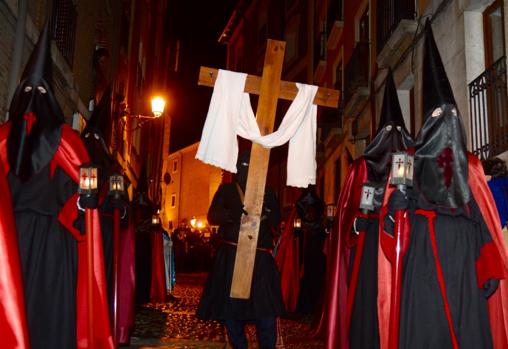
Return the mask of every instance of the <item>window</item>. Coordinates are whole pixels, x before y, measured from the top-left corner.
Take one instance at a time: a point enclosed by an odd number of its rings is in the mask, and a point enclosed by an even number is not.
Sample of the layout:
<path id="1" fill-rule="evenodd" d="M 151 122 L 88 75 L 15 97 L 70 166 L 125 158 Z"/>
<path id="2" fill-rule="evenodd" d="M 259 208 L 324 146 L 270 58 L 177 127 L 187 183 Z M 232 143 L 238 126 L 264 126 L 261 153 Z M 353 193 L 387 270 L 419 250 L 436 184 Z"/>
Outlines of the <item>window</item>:
<path id="1" fill-rule="evenodd" d="M 483 12 L 484 24 L 485 48 L 485 53 L 486 67 L 489 67 L 500 58 L 505 55 L 504 38 L 504 24 L 503 1 L 497 0 Z"/>
<path id="2" fill-rule="evenodd" d="M 72 67 L 73 63 L 73 59 L 75 42 L 75 37 L 77 13 L 73 0 L 54 0 L 53 2 L 52 17 L 50 21 L 50 28 L 57 47 L 58 47 L 68 64 Z"/>
<path id="3" fill-rule="evenodd" d="M 173 162 L 173 172 L 177 172 L 178 168 L 178 162 L 179 161 L 175 160 Z"/>
<path id="4" fill-rule="evenodd" d="M 174 192 L 171 196 L 171 207 L 174 208 L 176 207 L 176 195 Z"/>

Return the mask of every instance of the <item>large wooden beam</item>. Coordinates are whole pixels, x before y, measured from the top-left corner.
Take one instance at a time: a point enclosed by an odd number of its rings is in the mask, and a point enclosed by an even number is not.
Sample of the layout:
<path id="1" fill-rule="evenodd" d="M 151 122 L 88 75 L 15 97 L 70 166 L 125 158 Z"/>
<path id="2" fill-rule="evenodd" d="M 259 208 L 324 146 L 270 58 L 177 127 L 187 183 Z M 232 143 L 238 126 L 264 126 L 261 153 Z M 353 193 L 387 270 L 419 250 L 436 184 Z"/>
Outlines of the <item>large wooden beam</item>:
<path id="1" fill-rule="evenodd" d="M 340 92 L 337 90 L 319 87 L 316 96 L 314 100 L 314 104 L 321 106 L 337 108 L 339 102 Z M 201 66 L 200 70 L 198 84 L 199 85 L 213 87 L 217 78 L 218 73 L 218 69 Z M 292 100 L 296 97 L 298 90 L 294 82 L 281 81 L 280 86 L 279 95 L 279 99 Z M 255 94 L 259 95 L 261 90 L 261 77 L 253 75 L 248 75 L 247 77 L 244 91 L 251 94 Z"/>
<path id="2" fill-rule="evenodd" d="M 248 214 L 242 216 L 230 295 L 233 298 L 250 299 L 251 286 L 263 203 L 270 151 L 253 142 L 251 152 L 246 189 L 244 201 L 244 208 Z M 263 73 L 260 81 L 258 106 L 256 114 L 257 122 L 262 135 L 268 134 L 272 132 L 274 125 L 277 103 L 279 97 L 280 83 L 285 47 L 285 42 L 268 40 L 265 57 Z"/>

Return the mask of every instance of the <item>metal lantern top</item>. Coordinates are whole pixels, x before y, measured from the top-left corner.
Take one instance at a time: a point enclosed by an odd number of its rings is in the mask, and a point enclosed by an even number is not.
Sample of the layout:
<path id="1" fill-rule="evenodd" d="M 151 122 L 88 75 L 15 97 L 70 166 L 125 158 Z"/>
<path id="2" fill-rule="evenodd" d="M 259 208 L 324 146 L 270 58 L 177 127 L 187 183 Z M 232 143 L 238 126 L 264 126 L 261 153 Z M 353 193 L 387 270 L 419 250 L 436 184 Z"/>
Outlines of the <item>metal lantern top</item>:
<path id="1" fill-rule="evenodd" d="M 98 190 L 98 168 L 93 165 L 85 165 L 80 167 L 80 178 L 78 192 L 81 194 L 90 195 L 95 194 Z"/>
<path id="2" fill-rule="evenodd" d="M 362 185 L 362 190 L 360 202 L 360 209 L 369 211 L 373 211 L 374 209 L 374 198 L 375 188 L 372 184 L 366 183 Z"/>
<path id="3" fill-rule="evenodd" d="M 392 159 L 392 163 L 391 184 L 397 185 L 408 186 L 412 186 L 413 182 L 413 178 L 414 156 L 410 155 L 405 152 L 398 152 L 393 154 Z"/>

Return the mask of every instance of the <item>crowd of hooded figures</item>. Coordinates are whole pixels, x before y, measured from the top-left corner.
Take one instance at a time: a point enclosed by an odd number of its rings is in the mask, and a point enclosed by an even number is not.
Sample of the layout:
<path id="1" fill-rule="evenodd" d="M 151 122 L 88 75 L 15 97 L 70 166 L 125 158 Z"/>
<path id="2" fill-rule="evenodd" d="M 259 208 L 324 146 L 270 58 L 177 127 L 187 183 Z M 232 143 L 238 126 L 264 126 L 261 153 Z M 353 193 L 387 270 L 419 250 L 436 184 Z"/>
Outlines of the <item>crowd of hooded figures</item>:
<path id="1" fill-rule="evenodd" d="M 436 348 L 508 348 L 508 250 L 503 238 L 499 216 L 480 161 L 467 151 L 464 127 L 428 21 L 425 27 L 425 36 L 423 66 L 422 127 L 414 139 L 405 126 L 391 70 L 387 73 L 383 104 L 377 130 L 363 154 L 351 164 L 339 196 L 334 227 L 329 234 L 314 232 L 315 244 L 326 251 L 326 255 L 314 254 L 310 262 L 300 263 L 301 241 L 312 243 L 312 234 L 302 239 L 299 231 L 281 235 L 274 260 L 271 232 L 279 226 L 280 213 L 269 188 L 265 193 L 259 241 L 255 261 L 250 299 L 236 299 L 229 296 L 241 217 L 249 214 L 242 208 L 249 154 L 239 156 L 234 181 L 220 186 L 212 202 L 207 219 L 218 226 L 220 245 L 197 312 L 199 318 L 221 320 L 225 325 L 233 348 L 248 348 L 243 326 L 250 322 L 256 325 L 260 348 L 274 348 L 278 342 L 277 319 L 288 311 L 302 310 L 301 295 L 310 292 L 303 281 L 305 267 L 310 267 L 315 293 L 311 296 L 320 300 L 310 307 L 315 310 L 314 335 L 323 338 L 327 349 L 366 348 Z M 398 151 L 411 155 L 412 186 L 401 188 L 391 185 L 392 156 Z M 305 211 L 300 208 L 299 217 L 306 220 L 307 228 L 317 221 L 310 218 L 313 210 L 323 210 L 310 191 L 303 194 L 298 203 L 307 202 Z M 373 202 L 370 210 L 360 209 L 361 190 L 366 183 L 372 188 Z"/>
<path id="2" fill-rule="evenodd" d="M 428 21 L 425 27 L 422 98 L 422 126 L 414 140 L 405 127 L 391 71 L 387 74 L 382 110 L 377 130 L 362 156 L 352 162 L 339 196 L 334 228 L 326 230 L 323 225 L 323 203 L 312 190 L 304 191 L 290 217 L 301 217 L 302 227 L 296 230 L 289 222 L 275 245 L 274 236 L 280 226 L 281 215 L 275 195 L 269 187 L 265 190 L 250 295 L 248 299 L 231 298 L 230 293 L 242 215 L 248 215 L 243 205 L 250 154 L 245 152 L 238 159 L 233 182 L 220 184 L 207 214 L 209 223 L 219 227 L 217 231 L 199 232 L 185 226 L 174 229 L 172 235 L 177 271 L 210 271 L 196 314 L 203 320 L 219 320 L 225 325 L 230 342 L 235 349 L 248 348 L 244 327 L 248 323 L 255 323 L 260 348 L 274 348 L 280 342 L 279 319 L 290 311 L 315 314 L 314 335 L 323 337 L 326 349 L 367 348 L 441 349 L 445 348 L 508 349 L 508 251 L 501 229 L 506 220 L 506 204 L 495 206 L 507 191 L 506 178 L 495 178 L 488 185 L 480 161 L 466 150 L 466 136 L 459 111 Z M 49 32 L 46 24 L 28 62 L 9 109 L 9 121 L 0 127 L 0 191 L 5 195 L 0 202 L 0 258 L 3 263 L 0 278 L 0 336 L 2 347 L 61 348 L 114 348 L 113 331 L 118 342 L 133 327 L 133 314 L 125 315 L 129 323 L 118 323 L 112 332 L 112 218 L 112 211 L 121 210 L 124 230 L 128 224 L 124 199 L 107 197 L 105 185 L 100 188 L 96 203 L 78 202 L 79 167 L 91 161 L 101 165 L 103 180 L 116 169 L 93 116 L 81 137 L 67 125 L 53 92 Z M 392 154 L 403 150 L 414 157 L 412 185 L 403 190 L 390 185 Z M 86 273 L 87 260 L 82 205 L 96 206 L 94 213 L 99 221 L 91 230 L 94 235 L 94 261 L 100 266 Z M 367 183 L 372 187 L 373 203 L 370 212 L 360 209 L 361 188 Z M 132 304 L 133 281 L 119 277 L 122 291 L 132 298 L 124 304 Z M 93 311 L 93 322 L 87 321 L 88 314 Z M 299 147 L 309 139 L 299 139 Z M 93 282 L 87 287 L 86 275 Z M 103 111 L 99 104 L 95 113 Z"/>

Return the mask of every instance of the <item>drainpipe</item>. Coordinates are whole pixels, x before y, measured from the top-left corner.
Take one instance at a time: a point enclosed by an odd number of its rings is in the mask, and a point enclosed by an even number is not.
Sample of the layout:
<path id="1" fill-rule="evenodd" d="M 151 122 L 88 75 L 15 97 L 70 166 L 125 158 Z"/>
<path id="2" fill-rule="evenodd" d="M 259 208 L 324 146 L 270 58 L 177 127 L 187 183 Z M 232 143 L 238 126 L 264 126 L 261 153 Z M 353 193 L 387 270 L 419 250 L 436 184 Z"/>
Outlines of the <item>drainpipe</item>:
<path id="1" fill-rule="evenodd" d="M 25 40 L 26 28 L 26 20 L 27 14 L 28 0 L 19 0 L 18 5 L 18 15 L 16 25 L 15 35 L 14 39 L 13 52 L 11 63 L 11 67 L 9 75 L 8 93 L 7 100 L 7 104 L 9 104 L 17 86 L 20 72 L 23 50 Z M 8 111 L 4 120 L 8 120 L 9 116 Z"/>

